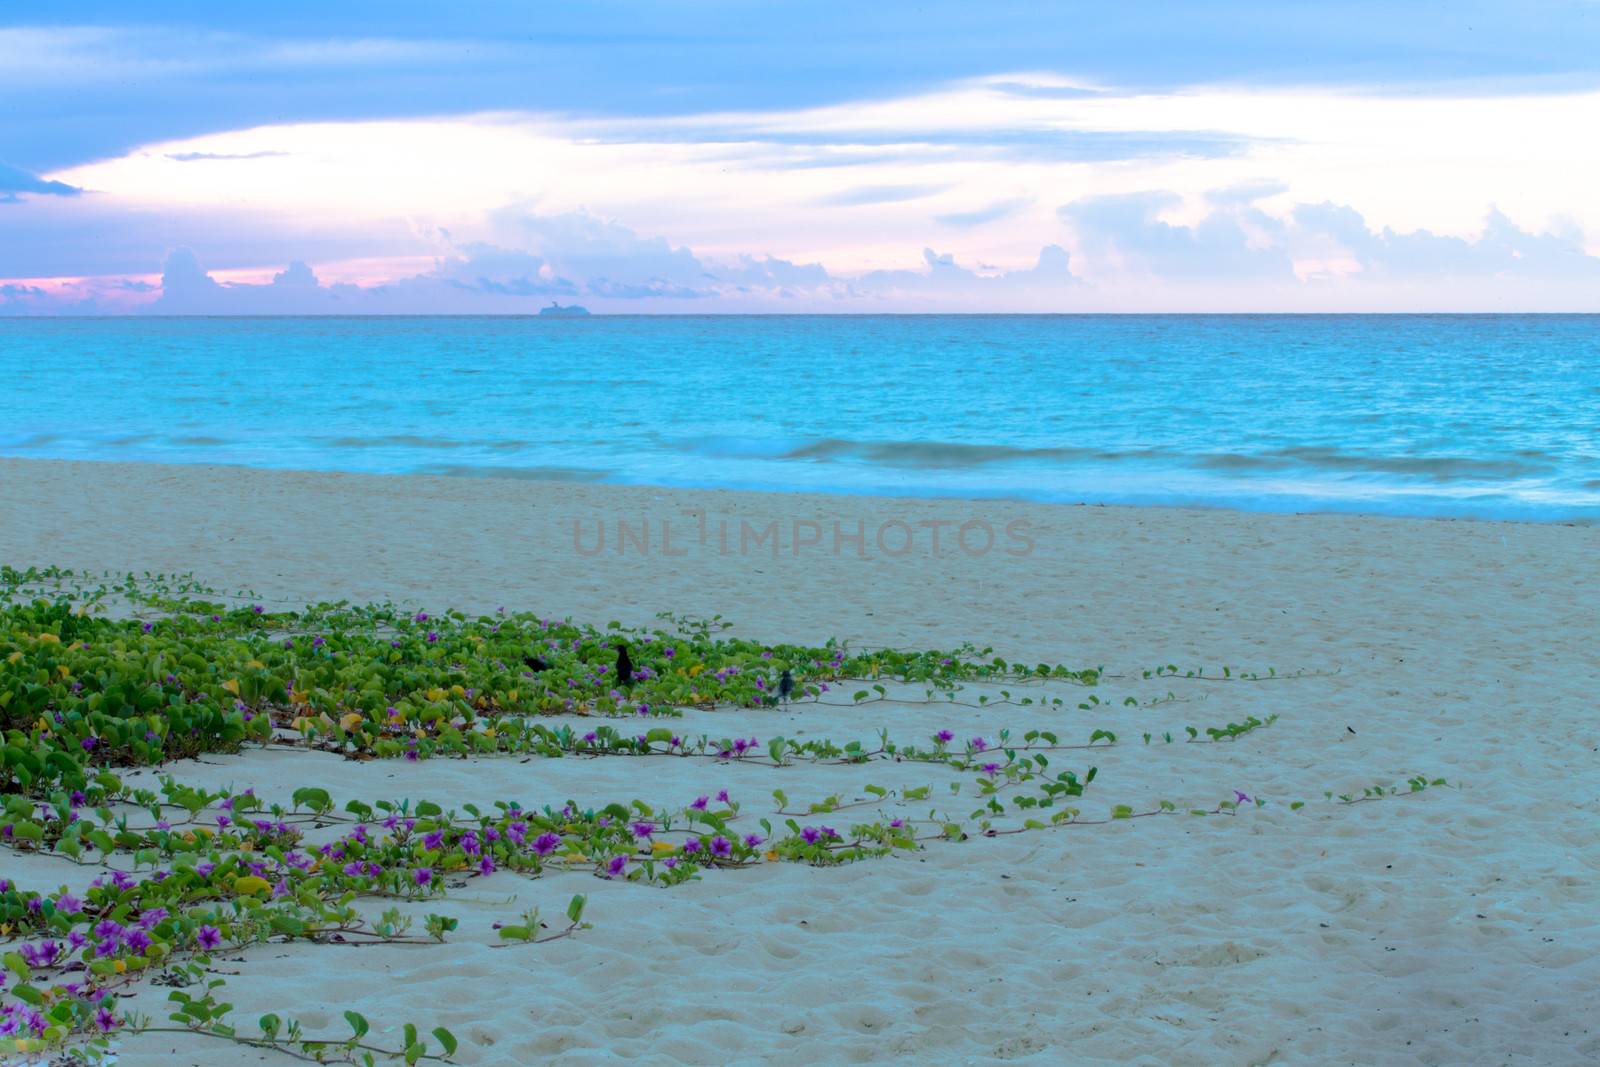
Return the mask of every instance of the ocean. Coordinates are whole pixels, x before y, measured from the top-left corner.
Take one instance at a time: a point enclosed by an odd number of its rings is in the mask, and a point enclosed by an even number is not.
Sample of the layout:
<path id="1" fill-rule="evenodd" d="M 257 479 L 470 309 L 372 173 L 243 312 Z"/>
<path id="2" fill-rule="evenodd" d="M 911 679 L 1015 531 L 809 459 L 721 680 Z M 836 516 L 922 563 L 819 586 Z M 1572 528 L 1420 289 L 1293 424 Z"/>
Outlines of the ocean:
<path id="1" fill-rule="evenodd" d="M 1600 316 L 1129 316 L 949 316 L 201 318 L 0 319 L 0 454 L 11 456 L 825 492 L 1592 522 L 1600 518 Z"/>

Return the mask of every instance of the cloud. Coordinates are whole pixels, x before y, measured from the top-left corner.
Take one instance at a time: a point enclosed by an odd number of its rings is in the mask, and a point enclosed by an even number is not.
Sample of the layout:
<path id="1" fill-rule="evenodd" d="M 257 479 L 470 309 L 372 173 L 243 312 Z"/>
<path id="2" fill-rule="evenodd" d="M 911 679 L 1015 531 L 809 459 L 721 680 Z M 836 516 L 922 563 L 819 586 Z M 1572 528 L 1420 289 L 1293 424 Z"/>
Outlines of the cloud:
<path id="1" fill-rule="evenodd" d="M 1293 263 L 1280 243 L 1255 244 L 1261 234 L 1270 239 L 1279 235 L 1283 224 L 1259 211 L 1239 206 L 1216 209 L 1194 226 L 1172 225 L 1157 216 L 1182 204 L 1182 198 L 1171 192 L 1142 192 L 1082 199 L 1059 208 L 1059 217 L 1074 225 L 1087 253 L 1103 261 L 1118 263 L 1123 269 L 1172 279 L 1293 280 Z"/>
<path id="2" fill-rule="evenodd" d="M 1498 210 L 1490 209 L 1483 232 L 1475 239 L 1438 235 L 1422 230 L 1401 234 L 1389 228 L 1371 231 L 1360 214 L 1348 206 L 1327 203 L 1296 206 L 1292 219 L 1303 232 L 1332 239 L 1357 261 L 1362 279 L 1439 280 L 1467 277 L 1521 279 L 1600 279 L 1600 259 L 1586 253 L 1581 233 L 1562 235 L 1548 233 L 1538 234 L 1523 230 Z"/>
<path id="3" fill-rule="evenodd" d="M 1206 195 L 1207 200 L 1214 204 L 1226 206 L 1250 203 L 1284 193 L 1288 190 L 1288 184 L 1272 179 L 1259 179 L 1240 182 L 1224 188 L 1211 190 Z"/>
<path id="4" fill-rule="evenodd" d="M 1084 253 L 1093 260 L 1095 282 L 1107 288 L 1142 277 L 1170 285 L 1188 286 L 1191 294 L 1212 293 L 1224 288 L 1255 292 L 1266 304 L 1301 305 L 1307 297 L 1344 299 L 1343 307 L 1370 307 L 1374 297 L 1427 301 L 1429 305 L 1464 310 L 1504 310 L 1506 303 L 1539 308 L 1600 306 L 1600 258 L 1587 253 L 1583 233 L 1572 226 L 1559 233 L 1526 231 L 1497 209 L 1489 210 L 1480 233 L 1469 237 L 1371 227 L 1354 207 L 1328 202 L 1296 205 L 1285 219 L 1256 209 L 1253 201 L 1285 191 L 1276 183 L 1257 183 L 1207 195 L 1210 210 L 1192 225 L 1170 223 L 1160 216 L 1182 209 L 1182 199 L 1172 192 L 1154 191 L 1082 199 L 1062 206 L 1057 213 L 1075 230 Z"/>
<path id="5" fill-rule="evenodd" d="M 1284 215 L 1269 214 L 1254 203 L 1259 197 L 1278 195 L 1275 186 L 1259 183 L 1189 200 L 1164 190 L 1078 199 L 1058 209 L 1066 241 L 1044 245 L 1030 265 L 999 268 L 928 246 L 915 267 L 847 272 L 771 255 L 708 256 L 584 211 L 542 215 L 521 204 L 496 213 L 494 240 L 454 241 L 442 231 L 430 266 L 388 281 L 328 284 L 300 259 L 252 284 L 212 276 L 191 246 L 175 247 L 166 257 L 158 287 L 139 277 L 13 282 L 0 287 L 0 314 L 88 314 L 146 309 L 161 314 L 528 314 L 551 302 L 580 303 L 597 312 L 921 311 L 1378 310 L 1563 310 L 1600 307 L 1600 258 L 1586 254 L 1583 234 L 1571 225 L 1554 232 L 1528 231 L 1492 209 L 1478 234 L 1466 237 L 1372 227 L 1355 208 L 1330 202 L 1298 205 Z"/>
<path id="6" fill-rule="evenodd" d="M 1056 100 L 1072 100 L 1087 99 L 1105 95 L 1104 90 L 1069 85 L 1032 83 L 1013 80 L 989 80 L 984 83 L 991 90 L 1013 96 L 1035 99 Z"/>
<path id="7" fill-rule="evenodd" d="M 849 127 L 776 129 L 759 123 L 715 124 L 700 122 L 689 124 L 610 124 L 596 134 L 593 143 L 611 145 L 658 145 L 737 146 L 751 167 L 808 169 L 833 166 L 952 159 L 1000 162 L 1084 163 L 1164 159 L 1217 159 L 1241 156 L 1252 149 L 1286 141 L 1282 138 L 1256 138 L 1221 130 L 1093 130 L 1054 125 L 1040 128 L 993 126 L 941 128 L 909 125 L 892 129 Z"/>
<path id="8" fill-rule="evenodd" d="M 818 199 L 816 203 L 825 206 L 859 206 L 901 202 L 925 198 L 944 191 L 948 187 L 941 185 L 871 185 L 846 189 Z"/>
<path id="9" fill-rule="evenodd" d="M 714 280 L 736 286 L 741 292 L 756 289 L 770 289 L 791 295 L 801 289 L 814 289 L 826 286 L 834 280 L 820 263 L 799 264 L 769 256 L 759 259 L 741 254 L 736 263 L 713 271 L 712 276 Z"/>
<path id="10" fill-rule="evenodd" d="M 1057 245 L 1049 245 L 1042 248 L 1033 267 L 986 276 L 959 265 L 952 254 L 941 254 L 928 247 L 923 250 L 924 270 L 872 271 L 848 283 L 852 295 L 899 301 L 935 302 L 944 306 L 996 306 L 997 302 L 1023 297 L 1058 299 L 1079 282 L 1071 273 L 1069 252 Z"/>
<path id="11" fill-rule="evenodd" d="M 23 193 L 71 197 L 80 195 L 83 190 L 62 182 L 43 179 L 14 166 L 0 162 L 0 203 L 17 203 L 21 199 L 14 194 Z"/>
<path id="12" fill-rule="evenodd" d="M 96 310 L 141 306 L 154 313 L 219 315 L 300 314 L 532 313 L 551 301 L 580 302 L 596 311 L 670 310 L 687 305 L 723 311 L 783 309 L 870 311 L 907 305 L 988 307 L 996 302 L 1034 309 L 1059 307 L 1059 299 L 1077 286 L 1065 248 L 1045 246 L 1033 265 L 1018 270 L 979 272 L 958 264 L 954 256 L 924 249 L 922 269 L 872 271 L 856 276 L 834 275 L 821 264 L 742 255 L 730 261 L 706 260 L 661 238 L 643 237 L 618 222 L 580 213 L 548 216 L 507 209 L 500 230 L 520 234 L 520 248 L 478 241 L 454 246 L 428 270 L 378 285 L 324 284 L 305 262 L 296 261 L 264 283 L 225 282 L 211 277 L 193 248 L 177 247 L 166 256 L 157 299 L 144 303 L 141 293 L 154 288 L 137 280 L 109 279 L 90 294 L 107 303 Z M 47 307 L 50 294 L 32 293 L 30 310 Z"/>
<path id="13" fill-rule="evenodd" d="M 289 152 L 265 150 L 245 153 L 219 153 L 195 151 L 165 154 L 165 158 L 178 162 L 237 160 L 248 160 L 289 156 Z"/>
<path id="14" fill-rule="evenodd" d="M 1015 198 L 994 202 L 985 207 L 969 211 L 949 213 L 935 216 L 936 221 L 945 225 L 966 228 L 980 225 L 1007 217 L 1028 206 L 1033 202 L 1030 198 Z"/>

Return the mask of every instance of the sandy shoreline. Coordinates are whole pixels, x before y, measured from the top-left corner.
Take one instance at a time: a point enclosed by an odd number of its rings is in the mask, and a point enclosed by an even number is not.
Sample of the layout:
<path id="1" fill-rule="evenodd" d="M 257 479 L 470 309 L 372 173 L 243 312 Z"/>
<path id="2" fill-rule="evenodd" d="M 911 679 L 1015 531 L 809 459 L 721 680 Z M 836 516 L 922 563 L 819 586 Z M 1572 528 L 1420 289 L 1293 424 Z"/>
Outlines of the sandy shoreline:
<path id="1" fill-rule="evenodd" d="M 462 931 L 448 947 L 353 953 L 332 962 L 314 947 L 262 949 L 229 985 L 244 1018 L 332 999 L 377 1019 L 438 1017 L 466 1039 L 463 1063 L 600 1062 L 608 1052 L 656 1063 L 1581 1063 L 1600 1054 L 1592 1006 L 1600 990 L 1599 718 L 1600 528 L 1552 525 L 756 494 L 604 486 L 0 459 L 0 563 L 183 573 L 280 601 L 389 598 L 431 609 L 517 607 L 586 620 L 647 623 L 660 611 L 728 617 L 741 631 L 774 639 L 927 647 L 972 640 L 1011 657 L 1109 668 L 1102 700 L 1178 690 L 1172 707 L 1095 712 L 1128 734 L 1277 713 L 1276 724 L 1229 746 L 1123 747 L 1096 757 L 1104 785 L 1091 804 L 1212 803 L 1239 788 L 1271 801 L 1233 820 L 1161 820 L 931 847 L 918 855 L 827 870 L 780 864 L 658 892 L 569 874 L 531 883 L 499 874 L 461 906 Z M 759 807 L 778 781 L 794 797 L 913 783 L 896 769 L 609 766 L 623 761 L 432 761 L 393 785 L 394 765 L 255 751 L 182 769 L 186 778 L 280 793 L 312 781 L 365 797 L 420 784 L 437 800 L 642 796 L 674 800 L 726 786 Z M 843 737 L 1042 726 L 1078 731 L 1101 723 L 1075 711 L 950 711 L 931 724 L 921 709 L 885 707 L 712 713 L 723 730 Z M 526 953 L 488 951 L 487 923 L 536 901 L 552 912 L 573 892 L 591 892 L 592 932 Z M 1139 682 L 1139 669 L 1163 664 L 1338 673 L 1254 686 Z M 1461 787 L 1347 809 L 1286 804 L 1421 773 Z M 145 1039 L 130 1045 L 122 1063 L 214 1063 L 232 1051 Z M 37 882 L 65 878 L 54 865 L 2 854 L 0 874 Z M 739 544 L 744 524 L 776 541 Z"/>

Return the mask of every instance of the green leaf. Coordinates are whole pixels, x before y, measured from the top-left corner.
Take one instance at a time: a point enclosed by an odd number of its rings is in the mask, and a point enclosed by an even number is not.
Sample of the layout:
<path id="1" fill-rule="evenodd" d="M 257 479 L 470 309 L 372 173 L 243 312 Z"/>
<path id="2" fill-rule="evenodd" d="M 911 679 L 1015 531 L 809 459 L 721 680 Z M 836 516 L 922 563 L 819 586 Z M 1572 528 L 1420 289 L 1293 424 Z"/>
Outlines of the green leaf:
<path id="1" fill-rule="evenodd" d="M 352 1010 L 347 1010 L 342 1013 L 351 1026 L 354 1032 L 354 1036 L 358 1039 L 366 1035 L 370 1028 L 368 1021 L 364 1016 Z"/>
<path id="2" fill-rule="evenodd" d="M 443 1047 L 444 1055 L 449 1056 L 454 1054 L 458 1047 L 458 1041 L 451 1032 L 443 1027 L 436 1027 L 430 1032 Z"/>
<path id="3" fill-rule="evenodd" d="M 314 812 L 325 812 L 332 807 L 332 799 L 327 790 L 314 787 L 304 787 L 294 791 L 291 798 L 296 807 L 303 806 Z"/>

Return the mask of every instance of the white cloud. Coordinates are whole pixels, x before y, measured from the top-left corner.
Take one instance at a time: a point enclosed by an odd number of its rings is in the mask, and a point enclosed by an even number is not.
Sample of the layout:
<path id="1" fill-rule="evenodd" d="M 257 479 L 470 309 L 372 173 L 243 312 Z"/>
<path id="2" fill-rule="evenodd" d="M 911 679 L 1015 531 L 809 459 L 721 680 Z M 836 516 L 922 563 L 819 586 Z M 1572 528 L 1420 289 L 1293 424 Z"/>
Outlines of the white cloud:
<path id="1" fill-rule="evenodd" d="M 1587 268 L 1583 233 L 1600 234 L 1600 205 L 1587 186 L 1600 167 L 1600 143 L 1577 135 L 1600 111 L 1600 93 L 1509 97 L 1392 97 L 1321 90 L 1206 88 L 1166 93 L 1124 93 L 1048 75 L 1014 74 L 964 81 L 919 95 L 798 110 L 599 120 L 516 113 L 260 127 L 149 145 L 122 156 L 45 176 L 87 192 L 71 203 L 10 205 L 6 211 L 95 213 L 98 233 L 137 223 L 141 235 L 167 228 L 224 270 L 276 269 L 287 247 L 339 250 L 338 259 L 366 261 L 365 286 L 415 279 L 418 256 L 481 275 L 453 277 L 455 286 L 520 286 L 524 297 L 571 291 L 607 300 L 729 301 L 729 285 L 796 299 L 841 300 L 871 276 L 913 302 L 967 292 L 1015 306 L 1023 290 L 988 284 L 997 275 L 1033 276 L 1042 244 L 1071 257 L 1074 301 L 1139 302 L 1130 278 L 1159 278 L 1161 298 L 1183 305 L 1223 289 L 1263 310 L 1305 299 L 1306 283 L 1403 279 L 1407 295 L 1461 296 L 1442 283 L 1457 262 L 1517 261 L 1474 277 L 1528 280 L 1534 270 L 1575 285 Z M 829 281 L 765 283 L 764 263 L 820 264 Z M 955 286 L 941 259 L 994 264 Z M 485 269 L 499 255 L 537 257 L 537 270 Z M 931 260 L 905 274 L 915 250 L 937 240 L 940 252 Z M 1359 220 L 1316 216 L 1322 203 L 1349 206 Z M 87 30 L 74 55 L 104 45 Z"/>

